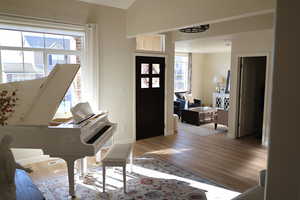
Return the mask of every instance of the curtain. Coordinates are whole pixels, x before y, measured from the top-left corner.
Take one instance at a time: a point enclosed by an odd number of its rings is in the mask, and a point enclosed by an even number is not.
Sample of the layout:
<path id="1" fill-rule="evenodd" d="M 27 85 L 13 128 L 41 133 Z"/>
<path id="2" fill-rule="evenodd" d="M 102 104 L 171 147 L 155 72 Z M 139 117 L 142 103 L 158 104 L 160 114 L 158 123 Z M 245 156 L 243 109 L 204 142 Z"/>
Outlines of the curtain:
<path id="1" fill-rule="evenodd" d="M 83 57 L 83 62 L 81 70 L 82 76 L 82 81 L 83 87 L 82 94 L 82 100 L 84 101 L 88 101 L 90 104 L 93 110 L 99 110 L 99 66 L 99 43 L 97 25 L 95 24 L 87 24 L 85 27 L 85 33 Z"/>
<path id="2" fill-rule="evenodd" d="M 192 93 L 192 53 L 189 53 L 188 56 L 188 63 L 189 61 L 188 66 L 188 92 L 191 93 Z"/>

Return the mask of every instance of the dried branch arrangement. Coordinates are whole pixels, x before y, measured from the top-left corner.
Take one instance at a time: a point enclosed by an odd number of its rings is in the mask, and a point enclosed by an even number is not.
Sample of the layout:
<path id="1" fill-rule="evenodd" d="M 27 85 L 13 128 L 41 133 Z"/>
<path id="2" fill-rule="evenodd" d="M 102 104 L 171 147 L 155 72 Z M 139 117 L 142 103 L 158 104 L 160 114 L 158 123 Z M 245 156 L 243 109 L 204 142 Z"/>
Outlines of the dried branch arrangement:
<path id="1" fill-rule="evenodd" d="M 17 103 L 18 99 L 16 96 L 17 90 L 10 92 L 6 90 L 2 90 L 1 92 L 0 90 L 0 125 L 5 126 L 3 125 L 7 125 L 7 121 L 12 114 L 14 113 L 14 108 L 16 105 L 16 101 Z"/>

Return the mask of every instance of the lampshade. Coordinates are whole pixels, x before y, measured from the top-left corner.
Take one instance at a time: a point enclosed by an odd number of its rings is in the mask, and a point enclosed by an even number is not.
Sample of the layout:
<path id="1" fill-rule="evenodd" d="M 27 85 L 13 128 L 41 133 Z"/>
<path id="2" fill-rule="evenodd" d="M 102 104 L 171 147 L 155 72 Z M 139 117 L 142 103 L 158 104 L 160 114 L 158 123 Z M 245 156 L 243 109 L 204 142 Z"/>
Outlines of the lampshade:
<path id="1" fill-rule="evenodd" d="M 213 81 L 215 84 L 222 83 L 223 83 L 224 80 L 223 79 L 221 76 L 216 76 L 218 75 L 214 76 Z"/>

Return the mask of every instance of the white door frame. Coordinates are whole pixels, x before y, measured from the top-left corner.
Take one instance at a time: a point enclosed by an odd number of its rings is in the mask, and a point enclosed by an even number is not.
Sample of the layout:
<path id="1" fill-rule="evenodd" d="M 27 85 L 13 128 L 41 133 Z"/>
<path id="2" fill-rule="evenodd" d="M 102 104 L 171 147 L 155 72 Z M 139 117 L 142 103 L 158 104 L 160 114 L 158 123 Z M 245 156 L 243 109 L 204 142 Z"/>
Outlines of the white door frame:
<path id="1" fill-rule="evenodd" d="M 166 125 L 167 123 L 167 100 L 166 96 L 167 92 L 167 70 L 169 70 L 167 67 L 168 62 L 167 58 L 169 57 L 165 54 L 161 53 L 158 54 L 154 53 L 134 53 L 133 55 L 133 59 L 134 65 L 133 63 L 134 68 L 133 73 L 133 83 L 132 81 L 133 87 L 133 128 L 133 142 L 137 141 L 136 140 L 136 57 L 139 56 L 154 57 L 158 57 L 165 58 L 165 81 L 164 86 L 165 84 L 164 99 L 164 125 L 165 123 L 164 130 L 164 135 L 167 135 Z"/>
<path id="2" fill-rule="evenodd" d="M 239 134 L 239 126 L 240 108 L 239 110 L 240 104 L 240 92 L 241 76 L 240 71 L 241 73 L 241 67 L 240 62 L 241 58 L 246 57 L 259 57 L 264 56 L 267 58 L 266 69 L 265 85 L 264 104 L 263 128 L 263 130 L 262 135 L 263 133 L 262 143 L 264 146 L 268 146 L 269 138 L 269 131 L 271 118 L 270 120 L 271 111 L 270 113 L 271 107 L 271 102 L 272 84 L 273 86 L 272 80 L 272 76 L 273 74 L 271 58 L 272 52 L 261 52 L 263 53 L 258 53 L 240 54 L 236 56 L 237 62 L 237 70 L 238 68 L 237 77 L 237 101 L 236 110 L 238 114 L 237 115 L 236 114 L 238 123 L 236 123 L 236 125 L 235 129 L 236 133 L 235 137 L 237 138 Z"/>

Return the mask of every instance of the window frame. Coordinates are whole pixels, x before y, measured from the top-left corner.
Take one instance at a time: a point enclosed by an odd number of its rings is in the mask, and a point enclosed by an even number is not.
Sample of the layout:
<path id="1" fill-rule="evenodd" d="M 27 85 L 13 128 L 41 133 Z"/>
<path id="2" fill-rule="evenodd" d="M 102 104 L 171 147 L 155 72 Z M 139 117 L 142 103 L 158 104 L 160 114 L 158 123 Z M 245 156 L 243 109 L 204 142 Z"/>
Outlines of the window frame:
<path id="1" fill-rule="evenodd" d="M 42 52 L 43 54 L 43 62 L 44 66 L 43 75 L 45 78 L 49 73 L 48 67 L 49 65 L 49 55 L 54 54 L 61 55 L 78 56 L 81 63 L 83 61 L 84 43 L 85 39 L 85 35 L 83 34 L 62 34 L 49 32 L 39 31 L 31 31 L 19 29 L 12 29 L 2 28 L 0 25 L 0 30 L 4 30 L 15 31 L 21 32 L 20 37 L 21 35 L 21 44 L 23 44 L 19 47 L 9 46 L 4 46 L 0 45 L 0 83 L 3 83 L 3 68 L 1 51 L 3 50 L 20 51 L 22 52 L 22 63 L 24 67 L 24 52 L 28 51 L 33 52 Z M 44 48 L 24 47 L 23 32 L 30 33 L 37 33 L 46 34 L 57 35 L 75 37 L 81 38 L 81 48 L 78 50 L 52 49 L 46 47 L 44 38 Z M 68 114 L 69 113 L 56 113 L 56 116 L 61 117 L 62 117 Z M 62 32 L 64 32 L 63 29 Z M 57 32 L 59 31 L 58 29 Z"/>
<path id="2" fill-rule="evenodd" d="M 191 90 L 191 72 L 192 74 L 191 69 L 192 69 L 191 62 L 192 57 L 191 57 L 190 53 L 175 53 L 174 64 L 174 92 L 177 93 L 185 93 L 189 92 L 190 94 Z M 187 66 L 186 81 L 186 88 L 183 90 L 176 90 L 175 85 L 175 80 L 176 82 L 175 75 L 176 75 L 175 72 L 176 60 L 176 56 L 183 56 L 188 58 Z"/>
<path id="3" fill-rule="evenodd" d="M 84 39 L 84 35 L 80 35 L 62 34 L 49 33 L 41 31 L 42 32 L 24 30 L 20 29 L 19 30 L 15 29 L 11 29 L 1 28 L 0 26 L 0 30 L 18 31 L 21 32 L 21 40 L 22 46 L 20 47 L 4 46 L 0 45 L 0 51 L 3 50 L 8 50 L 23 51 L 21 52 L 28 51 L 32 51 L 43 52 L 44 71 L 44 75 L 48 75 L 48 71 L 47 67 L 49 63 L 48 60 L 48 55 L 51 54 L 73 55 L 81 57 L 80 58 L 81 61 L 82 59 L 82 49 L 80 50 L 75 50 L 55 49 L 50 49 L 45 47 L 45 39 L 44 42 L 44 48 L 40 48 L 24 47 L 23 32 L 47 34 L 58 35 L 76 37 L 81 37 L 83 43 Z M 1 54 L 0 52 L 0 74 L 1 72 L 0 82 L 2 82 L 2 76 L 3 70 Z M 23 55 L 23 64 L 24 62 L 24 53 Z M 81 48 L 84 48 L 83 44 Z"/>

